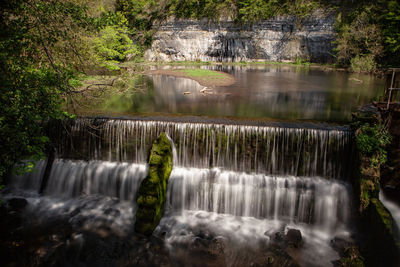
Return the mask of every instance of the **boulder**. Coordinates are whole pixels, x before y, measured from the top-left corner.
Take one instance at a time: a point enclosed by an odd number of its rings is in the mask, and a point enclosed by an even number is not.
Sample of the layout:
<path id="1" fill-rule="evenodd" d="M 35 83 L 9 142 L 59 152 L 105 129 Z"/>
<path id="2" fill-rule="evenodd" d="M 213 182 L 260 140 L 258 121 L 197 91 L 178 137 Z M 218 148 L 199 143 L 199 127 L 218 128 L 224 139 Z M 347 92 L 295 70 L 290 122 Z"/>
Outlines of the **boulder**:
<path id="1" fill-rule="evenodd" d="M 288 229 L 287 233 L 285 237 L 285 239 L 289 246 L 300 247 L 302 243 L 302 235 L 300 230 L 296 229 Z"/>

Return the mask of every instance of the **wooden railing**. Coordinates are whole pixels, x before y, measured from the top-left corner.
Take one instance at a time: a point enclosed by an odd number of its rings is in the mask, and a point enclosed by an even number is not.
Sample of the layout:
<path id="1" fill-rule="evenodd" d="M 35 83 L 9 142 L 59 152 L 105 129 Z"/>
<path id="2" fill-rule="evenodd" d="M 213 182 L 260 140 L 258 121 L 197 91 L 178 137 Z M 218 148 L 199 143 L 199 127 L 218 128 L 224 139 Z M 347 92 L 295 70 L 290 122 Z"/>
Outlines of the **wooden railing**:
<path id="1" fill-rule="evenodd" d="M 381 99 L 381 105 L 385 103 L 386 109 L 390 109 L 390 104 L 395 103 L 399 103 L 399 101 L 396 101 L 397 93 L 397 91 L 400 91 L 399 82 L 400 84 L 400 68 L 392 68 L 388 70 L 392 72 L 390 73 L 389 71 L 387 78 L 387 86 L 385 89 L 384 95 Z"/>

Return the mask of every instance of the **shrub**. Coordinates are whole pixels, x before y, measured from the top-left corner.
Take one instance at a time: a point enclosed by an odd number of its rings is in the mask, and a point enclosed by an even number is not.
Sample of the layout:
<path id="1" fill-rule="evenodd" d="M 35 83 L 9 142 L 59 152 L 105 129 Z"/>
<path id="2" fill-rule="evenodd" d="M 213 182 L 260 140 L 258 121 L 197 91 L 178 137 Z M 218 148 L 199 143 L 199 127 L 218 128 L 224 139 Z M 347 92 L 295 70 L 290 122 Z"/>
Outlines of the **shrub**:
<path id="1" fill-rule="evenodd" d="M 359 128 L 357 133 L 356 140 L 357 149 L 359 150 L 361 154 L 367 157 L 370 157 L 371 163 L 373 167 L 377 167 L 382 164 L 386 162 L 387 157 L 387 153 L 385 149 L 386 145 L 390 144 L 391 140 L 391 136 L 387 130 L 380 124 L 376 124 L 372 126 L 365 124 Z"/>
<path id="2" fill-rule="evenodd" d="M 128 54 L 139 54 L 138 48 L 134 45 L 132 41 L 129 37 L 126 30 L 122 27 L 116 26 L 107 26 L 101 30 L 98 37 L 94 38 L 93 42 L 95 51 L 100 60 L 103 61 L 103 65 L 107 67 L 112 69 L 117 68 L 117 63 L 125 60 Z"/>
<path id="3" fill-rule="evenodd" d="M 352 71 L 357 72 L 373 72 L 377 70 L 377 63 L 376 63 L 373 55 L 368 55 L 364 56 L 358 55 L 351 59 L 350 64 Z"/>

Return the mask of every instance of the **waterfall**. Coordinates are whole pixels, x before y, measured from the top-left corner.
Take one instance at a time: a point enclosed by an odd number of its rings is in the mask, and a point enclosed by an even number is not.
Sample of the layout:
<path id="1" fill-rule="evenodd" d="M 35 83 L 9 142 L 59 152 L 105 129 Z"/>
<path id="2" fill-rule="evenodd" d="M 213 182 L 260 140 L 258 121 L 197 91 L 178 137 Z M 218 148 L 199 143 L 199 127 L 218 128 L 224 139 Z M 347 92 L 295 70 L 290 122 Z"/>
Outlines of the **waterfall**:
<path id="1" fill-rule="evenodd" d="M 177 162 L 179 166 L 202 168 L 220 167 L 228 170 L 283 175 L 306 176 L 319 176 L 327 178 L 347 179 L 352 165 L 352 136 L 350 131 L 342 128 L 296 128 L 272 126 L 253 126 L 204 123 L 188 123 L 157 121 L 82 118 L 72 121 L 67 121 L 62 124 L 56 123 L 50 126 L 50 132 L 54 140 L 58 141 L 58 153 L 61 158 L 145 163 L 152 143 L 161 132 L 167 132 L 175 144 L 177 151 Z"/>
<path id="2" fill-rule="evenodd" d="M 66 199 L 75 198 L 82 196 L 97 195 L 115 198 L 122 200 L 135 201 L 138 187 L 147 174 L 147 165 L 143 164 L 131 164 L 124 162 L 90 161 L 74 160 L 56 159 L 53 164 L 45 191 L 45 195 Z M 15 189 L 37 192 L 39 191 L 40 186 L 46 165 L 44 160 L 37 162 L 33 172 L 18 176 L 13 177 L 11 186 Z"/>
<path id="3" fill-rule="evenodd" d="M 338 228 L 345 227 L 349 222 L 350 199 L 348 186 L 344 183 L 315 177 L 274 176 L 262 174 L 229 171 L 218 168 L 211 169 L 174 167 L 169 181 L 167 197 L 167 212 L 204 211 L 246 217 L 251 217 L 291 223 L 303 223 L 316 226 L 327 232 L 331 232 Z M 147 174 L 147 166 L 143 164 L 99 161 L 77 161 L 57 159 L 53 164 L 45 194 L 54 197 L 68 199 L 94 195 L 110 197 L 135 202 L 137 191 L 141 182 Z M 29 190 L 38 190 L 39 186 L 36 182 L 26 184 L 26 181 L 40 181 L 45 165 L 41 160 L 37 166 L 37 171 L 15 180 L 14 186 Z"/>
<path id="4" fill-rule="evenodd" d="M 43 196 L 28 195 L 30 214 L 41 220 L 64 217 L 76 229 L 110 229 L 123 237 L 134 228 L 137 192 L 141 182 L 147 174 L 147 159 L 152 143 L 161 132 L 166 132 L 175 147 L 173 151 L 174 165 L 169 181 L 166 203 L 166 211 L 154 234 L 163 238 L 168 246 L 187 246 L 204 236 L 222 236 L 238 244 L 267 244 L 275 239 L 277 234 L 283 236 L 291 227 L 300 230 L 305 244 L 301 251 L 305 255 L 302 265 L 307 266 L 314 263 L 314 258 L 319 258 L 317 266 L 328 266 L 339 257 L 328 244 L 334 236 L 348 236 L 351 223 L 351 189 L 347 182 L 352 164 L 352 136 L 350 131 L 340 127 L 303 128 L 259 125 L 244 125 L 156 121 L 82 118 L 77 120 L 49 123 L 52 142 L 57 145 L 57 157 L 53 163 Z M 38 192 L 46 164 L 40 160 L 35 173 L 12 178 L 13 188 Z"/>
<path id="5" fill-rule="evenodd" d="M 147 166 L 143 164 L 133 164 L 112 162 L 90 161 L 89 162 L 83 161 L 56 160 L 53 164 L 48 184 L 46 190 L 46 194 L 70 198 L 82 195 L 100 195 L 112 197 L 117 197 L 122 200 L 136 201 L 136 192 L 141 182 L 147 174 Z"/>
<path id="6" fill-rule="evenodd" d="M 222 170 L 217 168 L 209 169 L 178 168 L 173 169 L 169 183 L 168 200 L 168 207 L 170 211 L 199 210 L 222 214 L 280 221 L 291 223 L 303 223 L 314 225 L 327 232 L 332 232 L 347 225 L 349 221 L 350 200 L 349 188 L 343 183 L 317 178 L 302 178 L 290 176 L 277 177 L 260 174 L 251 174 Z"/>

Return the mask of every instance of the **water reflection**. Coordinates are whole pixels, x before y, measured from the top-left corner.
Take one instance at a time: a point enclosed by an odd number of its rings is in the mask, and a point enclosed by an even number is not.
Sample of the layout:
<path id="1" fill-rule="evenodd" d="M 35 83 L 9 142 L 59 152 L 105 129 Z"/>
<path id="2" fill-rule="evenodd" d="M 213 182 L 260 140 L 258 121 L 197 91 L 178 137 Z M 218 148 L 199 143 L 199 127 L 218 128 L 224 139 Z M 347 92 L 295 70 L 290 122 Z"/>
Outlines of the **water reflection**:
<path id="1" fill-rule="evenodd" d="M 200 67 L 231 73 L 236 79 L 235 84 L 227 87 L 215 87 L 205 91 L 203 86 L 193 80 L 161 75 L 145 76 L 141 78 L 141 86 L 146 88 L 146 90 L 120 94 L 115 94 L 111 97 L 105 97 L 101 103 L 85 109 L 82 113 L 90 113 L 94 111 L 103 115 L 109 115 L 143 113 L 157 113 L 247 117 L 259 118 L 263 117 L 283 119 L 299 119 L 343 122 L 351 119 L 351 113 L 360 105 L 367 103 L 379 95 L 383 88 L 383 81 L 372 76 L 334 71 L 327 71 L 311 67 L 253 65 L 249 66 L 232 66 L 213 65 Z"/>

